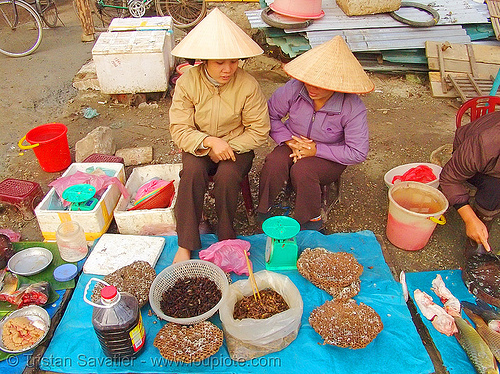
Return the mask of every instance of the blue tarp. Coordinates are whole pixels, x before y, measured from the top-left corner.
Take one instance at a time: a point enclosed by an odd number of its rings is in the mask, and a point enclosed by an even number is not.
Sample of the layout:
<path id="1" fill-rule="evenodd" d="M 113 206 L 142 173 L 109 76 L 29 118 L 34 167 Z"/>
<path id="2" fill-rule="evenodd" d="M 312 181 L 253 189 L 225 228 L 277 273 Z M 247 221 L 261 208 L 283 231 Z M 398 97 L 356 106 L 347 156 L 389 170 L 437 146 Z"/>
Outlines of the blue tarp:
<path id="1" fill-rule="evenodd" d="M 469 293 L 462 280 L 460 270 L 445 270 L 441 271 L 410 273 L 406 273 L 406 278 L 409 292 L 412 300 L 415 289 L 419 289 L 432 297 L 435 303 L 441 306 L 443 305 L 433 291 L 431 291 L 432 284 L 432 280 L 436 278 L 437 274 L 440 274 L 446 286 L 451 292 L 456 297 L 461 301 L 475 302 L 474 296 Z M 444 365 L 450 374 L 466 374 L 475 373 L 475 370 L 464 351 L 454 336 L 446 336 L 435 329 L 430 321 L 423 316 L 417 306 L 418 311 L 427 328 L 436 347 L 440 352 Z M 462 318 L 468 319 L 466 315 L 462 311 Z"/>
<path id="2" fill-rule="evenodd" d="M 312 310 L 331 298 L 327 293 L 317 288 L 295 271 L 283 271 L 296 285 L 303 298 L 304 310 L 298 337 L 284 350 L 263 357 L 240 363 L 231 360 L 225 345 L 213 356 L 201 362 L 189 364 L 175 363 L 163 359 L 153 344 L 156 334 L 165 323 L 149 313 L 150 309 L 148 305 L 141 309 L 147 337 L 143 351 L 137 358 L 117 364 L 104 356 L 92 327 L 91 321 L 92 307 L 83 302 L 83 289 L 91 277 L 88 273 L 81 275 L 71 301 L 40 364 L 41 369 L 55 372 L 76 373 L 98 372 L 103 373 L 125 372 L 130 373 L 182 372 L 193 373 L 199 372 L 232 373 L 351 373 L 432 373 L 434 368 L 417 332 L 402 296 L 401 286 L 393 278 L 384 260 L 379 243 L 371 231 L 343 234 L 324 235 L 317 232 L 304 231 L 296 235 L 299 251 L 306 248 L 323 247 L 333 251 L 345 251 L 353 254 L 364 267 L 361 279 L 361 290 L 355 299 L 372 307 L 379 313 L 385 328 L 366 348 L 354 350 L 322 344 L 322 339 L 309 325 L 308 318 Z M 261 234 L 240 238 L 251 242 L 251 257 L 255 271 L 264 269 L 264 255 L 266 236 Z M 166 244 L 155 269 L 158 273 L 171 263 L 177 247 L 177 237 L 166 237 Z M 203 249 L 216 242 L 216 235 L 202 235 Z M 217 314 L 210 320 L 220 327 L 220 321 Z M 234 275 L 233 280 L 241 278 Z"/>

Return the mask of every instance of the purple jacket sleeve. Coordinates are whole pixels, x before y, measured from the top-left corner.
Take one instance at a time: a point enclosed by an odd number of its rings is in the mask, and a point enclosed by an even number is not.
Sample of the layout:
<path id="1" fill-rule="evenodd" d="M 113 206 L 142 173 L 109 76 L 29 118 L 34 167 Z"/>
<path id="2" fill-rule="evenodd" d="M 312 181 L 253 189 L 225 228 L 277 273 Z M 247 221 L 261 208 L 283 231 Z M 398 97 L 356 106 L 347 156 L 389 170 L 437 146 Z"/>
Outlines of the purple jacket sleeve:
<path id="1" fill-rule="evenodd" d="M 316 156 L 336 162 L 345 165 L 352 165 L 360 163 L 366 159 L 369 149 L 369 135 L 367 121 L 367 110 L 360 98 L 356 95 L 347 95 L 342 106 L 341 122 L 344 129 L 344 141 L 337 143 L 322 142 L 318 141 L 316 144 L 317 150 Z"/>

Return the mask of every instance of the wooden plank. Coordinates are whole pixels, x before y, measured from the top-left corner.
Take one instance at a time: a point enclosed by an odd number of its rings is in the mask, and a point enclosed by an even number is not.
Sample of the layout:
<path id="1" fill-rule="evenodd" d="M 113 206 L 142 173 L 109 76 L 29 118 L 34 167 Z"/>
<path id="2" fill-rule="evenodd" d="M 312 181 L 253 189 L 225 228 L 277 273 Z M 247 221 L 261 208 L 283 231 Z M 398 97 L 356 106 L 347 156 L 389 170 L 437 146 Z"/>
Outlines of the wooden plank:
<path id="1" fill-rule="evenodd" d="M 443 50 L 441 46 L 437 45 L 436 44 L 438 54 L 439 68 L 439 69 L 441 76 L 442 90 L 445 94 L 448 90 L 446 83 L 446 76 L 444 67 L 445 65 L 443 55 Z"/>
<path id="2" fill-rule="evenodd" d="M 500 64 L 500 46 L 485 45 L 479 44 L 472 44 L 473 52 L 477 63 Z M 451 43 L 451 47 L 445 50 L 443 55 L 445 59 L 456 60 L 468 62 L 469 60 L 467 49 L 467 44 L 461 44 Z M 440 45 L 443 43 L 431 41 L 426 41 L 426 56 L 429 58 L 437 58 L 437 51 L 434 45 L 438 44 Z"/>
<path id="3" fill-rule="evenodd" d="M 470 63 L 467 61 L 463 61 L 449 60 L 445 58 L 444 63 L 444 70 L 447 72 L 463 73 L 467 73 L 472 74 Z M 477 63 L 477 77 L 482 78 L 489 78 L 492 74 L 494 77 L 500 68 L 500 64 L 495 64 Z M 436 55 L 436 58 L 428 58 L 428 66 L 430 70 L 440 70 L 440 65 L 438 59 Z"/>
<path id="4" fill-rule="evenodd" d="M 462 102 L 465 102 L 467 97 L 467 96 L 463 91 L 461 87 L 458 83 L 453 77 L 454 76 L 449 76 L 449 80 L 450 79 L 453 86 L 458 93 L 462 100 Z"/>
<path id="5" fill-rule="evenodd" d="M 487 5 L 491 20 L 491 21 L 496 37 L 497 40 L 500 40 L 500 1 L 496 0 L 486 0 Z"/>
<path id="6" fill-rule="evenodd" d="M 457 91 L 451 86 L 450 88 L 447 83 L 447 92 L 443 92 L 442 88 L 441 75 L 439 72 L 429 72 L 429 79 L 432 97 L 445 98 L 443 97 L 451 98 L 459 96 Z"/>
<path id="7" fill-rule="evenodd" d="M 484 96 L 486 93 L 482 91 L 481 87 L 479 85 L 475 80 L 473 76 L 469 75 L 468 76 L 469 80 L 474 89 L 478 94 L 478 96 Z"/>
<path id="8" fill-rule="evenodd" d="M 478 76 L 477 65 L 475 58 L 474 52 L 473 48 L 471 44 L 467 44 L 467 51 L 470 65 L 471 73 L 472 71 L 472 76 L 476 77 Z"/>
<path id="9" fill-rule="evenodd" d="M 452 84 L 454 88 L 459 94 L 463 102 L 471 98 L 479 96 L 484 96 L 488 94 L 491 89 L 493 82 L 493 76 L 488 79 L 478 79 L 469 74 L 467 75 L 461 74 L 451 73 L 447 75 L 447 79 Z"/>

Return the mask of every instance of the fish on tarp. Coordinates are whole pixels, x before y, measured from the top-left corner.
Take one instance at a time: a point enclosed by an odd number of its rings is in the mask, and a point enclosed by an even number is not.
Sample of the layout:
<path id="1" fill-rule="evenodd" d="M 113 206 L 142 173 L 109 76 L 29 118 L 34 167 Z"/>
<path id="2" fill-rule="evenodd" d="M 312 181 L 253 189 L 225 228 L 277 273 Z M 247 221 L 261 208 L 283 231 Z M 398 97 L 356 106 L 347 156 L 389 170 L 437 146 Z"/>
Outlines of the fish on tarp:
<path id="1" fill-rule="evenodd" d="M 475 314 L 481 317 L 488 325 L 491 329 L 499 333 L 500 333 L 500 312 L 481 299 L 477 299 L 476 304 L 470 302 L 464 301 L 461 302 L 462 308 L 466 307 Z"/>
<path id="2" fill-rule="evenodd" d="M 464 306 L 463 310 L 466 314 L 472 321 L 475 325 L 475 329 L 487 344 L 496 359 L 500 362 L 500 333 L 497 332 L 491 329 L 481 317 L 473 312 L 468 308 Z"/>
<path id="3" fill-rule="evenodd" d="M 462 275 L 465 285 L 472 294 L 490 304 L 500 308 L 500 261 L 497 256 L 489 253 L 484 254 L 475 254 L 468 259 Z"/>
<path id="4" fill-rule="evenodd" d="M 467 355 L 478 374 L 497 374 L 499 373 L 496 361 L 494 356 L 487 344 L 475 329 L 473 328 L 469 322 L 458 316 L 454 316 L 455 323 L 457 327 L 458 331 L 455 336 Z"/>

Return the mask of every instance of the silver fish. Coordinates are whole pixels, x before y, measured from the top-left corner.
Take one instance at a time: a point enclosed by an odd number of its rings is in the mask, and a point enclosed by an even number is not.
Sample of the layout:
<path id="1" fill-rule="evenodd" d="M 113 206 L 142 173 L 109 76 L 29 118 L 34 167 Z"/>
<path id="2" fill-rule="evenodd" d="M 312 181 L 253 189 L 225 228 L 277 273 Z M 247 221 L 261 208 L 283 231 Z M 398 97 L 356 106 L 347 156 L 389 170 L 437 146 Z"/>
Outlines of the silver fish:
<path id="1" fill-rule="evenodd" d="M 500 312 L 481 299 L 477 299 L 476 304 L 465 301 L 462 301 L 461 304 L 463 308 L 466 307 L 475 314 L 480 316 L 488 325 L 492 329 L 500 334 Z"/>
<path id="2" fill-rule="evenodd" d="M 481 317 L 474 313 L 469 309 L 467 307 L 463 307 L 463 310 L 472 321 L 475 325 L 475 329 L 487 344 L 496 359 L 500 362 L 500 333 L 497 332 L 491 329 Z"/>
<path id="3" fill-rule="evenodd" d="M 466 321 L 462 317 L 455 316 L 454 318 L 458 331 L 455 335 L 459 343 L 465 351 L 478 374 L 497 374 L 499 373 L 495 358 L 489 347 L 474 328 Z"/>

